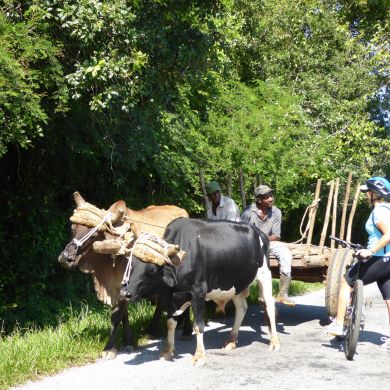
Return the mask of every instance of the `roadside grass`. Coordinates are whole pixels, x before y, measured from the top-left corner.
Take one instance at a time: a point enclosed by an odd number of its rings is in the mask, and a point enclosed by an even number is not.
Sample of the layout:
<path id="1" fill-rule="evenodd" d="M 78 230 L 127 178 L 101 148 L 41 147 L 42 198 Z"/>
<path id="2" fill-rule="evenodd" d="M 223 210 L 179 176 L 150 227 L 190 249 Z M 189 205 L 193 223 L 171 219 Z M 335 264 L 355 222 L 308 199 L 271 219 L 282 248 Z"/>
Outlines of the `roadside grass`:
<path id="1" fill-rule="evenodd" d="M 300 281 L 296 281 L 292 280 L 289 290 L 289 295 L 294 296 L 303 295 L 312 291 L 318 290 L 324 287 L 324 283 L 307 283 Z M 257 283 L 253 283 L 250 287 L 250 293 L 248 299 L 248 304 L 258 304 L 258 293 L 259 295 Z M 279 279 L 273 279 L 272 284 L 273 292 L 273 296 L 277 296 L 279 289 Z"/>
<path id="2" fill-rule="evenodd" d="M 68 367 L 80 365 L 95 361 L 101 354 L 110 333 L 110 309 L 105 307 L 91 308 L 85 302 L 77 309 L 71 307 L 60 316 L 57 327 L 46 327 L 42 329 L 31 328 L 27 329 L 15 329 L 12 334 L 6 335 L 0 333 L 0 389 L 4 389 L 49 375 L 56 373 Z M 129 320 L 135 338 L 140 345 L 145 344 L 147 338 L 144 334 L 154 311 L 154 307 L 145 301 L 135 305 L 129 305 Z M 323 287 L 322 283 L 305 283 L 293 280 L 290 290 L 290 295 L 300 295 Z M 256 304 L 258 295 L 257 285 L 253 284 L 250 289 L 249 303 Z M 273 280 L 273 295 L 277 294 L 279 286 L 279 280 Z"/>
<path id="3" fill-rule="evenodd" d="M 0 389 L 5 389 L 25 382 L 56 373 L 68 367 L 80 365 L 95 361 L 101 354 L 110 333 L 110 309 L 102 306 L 97 309 L 91 309 L 86 303 L 77 310 L 71 307 L 61 317 L 57 326 L 40 329 L 31 328 L 27 329 L 15 329 L 11 335 L 0 335 Z M 130 306 L 129 311 L 130 323 L 136 339 L 139 338 L 152 316 L 153 312 L 153 307 L 145 302 Z"/>

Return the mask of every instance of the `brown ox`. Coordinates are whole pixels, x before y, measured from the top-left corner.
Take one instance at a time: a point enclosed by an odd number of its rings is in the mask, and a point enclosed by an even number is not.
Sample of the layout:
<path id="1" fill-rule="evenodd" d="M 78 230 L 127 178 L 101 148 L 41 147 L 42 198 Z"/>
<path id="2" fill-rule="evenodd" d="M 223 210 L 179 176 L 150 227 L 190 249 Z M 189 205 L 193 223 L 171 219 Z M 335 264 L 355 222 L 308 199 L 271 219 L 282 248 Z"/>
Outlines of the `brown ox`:
<path id="1" fill-rule="evenodd" d="M 58 259 L 59 263 L 65 268 L 70 269 L 78 268 L 82 272 L 91 274 L 98 300 L 112 307 L 111 320 L 111 333 L 102 354 L 103 358 L 114 358 L 116 354 L 115 342 L 121 321 L 123 326 L 123 342 L 125 350 L 132 350 L 134 345 L 128 319 L 127 302 L 120 297 L 119 291 L 127 263 L 127 259 L 121 255 L 113 259 L 110 255 L 95 253 L 92 246 L 93 242 L 113 237 L 109 233 L 98 230 L 78 248 L 74 244 L 74 239 L 82 240 L 93 228 L 73 223 L 72 228 L 72 240 L 61 253 Z M 188 218 L 188 214 L 185 210 L 178 207 L 169 205 L 157 206 L 151 206 L 137 211 L 127 208 L 124 200 L 119 200 L 108 209 L 114 216 L 112 220 L 114 226 L 119 227 L 126 223 L 134 223 L 136 230 L 150 233 L 161 238 L 167 225 L 173 220 L 180 217 Z M 150 329 L 155 330 L 162 311 L 161 305 L 157 305 Z M 77 207 L 82 206 L 86 201 L 76 192 L 74 196 Z M 123 219 L 124 215 L 128 218 Z"/>

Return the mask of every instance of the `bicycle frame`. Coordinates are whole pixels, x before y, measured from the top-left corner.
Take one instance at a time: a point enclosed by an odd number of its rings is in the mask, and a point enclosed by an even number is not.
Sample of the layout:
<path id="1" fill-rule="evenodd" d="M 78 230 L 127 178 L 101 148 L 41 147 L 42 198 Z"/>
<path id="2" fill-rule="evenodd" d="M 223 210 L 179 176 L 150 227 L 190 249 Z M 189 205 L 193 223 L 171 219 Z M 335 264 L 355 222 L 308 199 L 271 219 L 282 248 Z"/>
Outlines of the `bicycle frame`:
<path id="1" fill-rule="evenodd" d="M 362 259 L 355 257 L 354 265 L 355 263 L 357 268 L 354 278 L 349 300 L 344 318 L 344 326 L 346 327 L 347 331 L 345 339 L 345 346 L 344 351 L 347 359 L 352 361 L 356 350 L 360 329 L 364 327 L 364 316 L 362 315 L 363 297 L 363 283 L 359 276 L 360 268 Z M 334 240 L 342 246 L 352 249 L 355 251 L 367 248 L 359 244 L 355 244 L 332 236 L 329 236 L 330 239 Z"/>

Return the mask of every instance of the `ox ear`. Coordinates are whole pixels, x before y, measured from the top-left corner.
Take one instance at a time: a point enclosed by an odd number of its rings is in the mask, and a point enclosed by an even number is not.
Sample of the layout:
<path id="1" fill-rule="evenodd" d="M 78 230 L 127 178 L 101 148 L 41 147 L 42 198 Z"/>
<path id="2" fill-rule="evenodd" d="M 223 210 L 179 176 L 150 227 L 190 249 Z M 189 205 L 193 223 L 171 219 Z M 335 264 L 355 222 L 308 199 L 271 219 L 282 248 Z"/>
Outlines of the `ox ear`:
<path id="1" fill-rule="evenodd" d="M 164 267 L 163 265 L 163 276 L 162 278 L 165 284 L 166 284 L 170 287 L 174 287 L 177 283 L 176 275 L 175 274 L 175 268 L 169 265 L 165 265 Z"/>

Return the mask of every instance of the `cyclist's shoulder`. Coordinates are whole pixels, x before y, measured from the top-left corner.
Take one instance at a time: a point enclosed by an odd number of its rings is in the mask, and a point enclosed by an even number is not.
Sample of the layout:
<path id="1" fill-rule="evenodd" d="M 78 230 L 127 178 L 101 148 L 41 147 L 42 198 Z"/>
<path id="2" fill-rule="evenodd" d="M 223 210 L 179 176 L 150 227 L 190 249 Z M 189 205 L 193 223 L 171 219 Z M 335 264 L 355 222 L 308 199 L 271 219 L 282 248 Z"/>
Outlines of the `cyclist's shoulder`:
<path id="1" fill-rule="evenodd" d="M 383 202 L 376 205 L 373 210 L 374 213 L 379 212 L 383 212 L 385 213 L 390 212 L 390 203 L 386 202 Z"/>
<path id="2" fill-rule="evenodd" d="M 386 202 L 384 202 L 375 206 L 375 207 L 372 212 L 372 214 L 373 218 L 377 220 L 379 219 L 386 218 L 390 217 L 390 204 Z"/>

